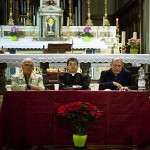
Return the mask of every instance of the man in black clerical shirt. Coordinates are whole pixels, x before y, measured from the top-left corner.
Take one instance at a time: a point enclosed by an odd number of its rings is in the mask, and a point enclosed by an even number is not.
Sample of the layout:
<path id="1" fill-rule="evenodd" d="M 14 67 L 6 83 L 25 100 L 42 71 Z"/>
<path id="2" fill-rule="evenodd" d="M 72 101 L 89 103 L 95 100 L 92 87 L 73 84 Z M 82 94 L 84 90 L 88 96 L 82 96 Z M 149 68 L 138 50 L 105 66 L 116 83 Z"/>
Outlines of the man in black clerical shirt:
<path id="1" fill-rule="evenodd" d="M 67 61 L 67 71 L 69 72 L 62 74 L 64 75 L 60 75 L 59 77 L 59 81 L 60 89 L 63 89 L 65 87 L 72 87 L 76 85 L 77 86 L 81 86 L 81 88 L 82 90 L 89 89 L 90 82 L 91 80 L 90 76 L 82 75 L 81 73 L 77 73 L 78 67 L 78 60 L 75 58 L 69 58 Z"/>
<path id="2" fill-rule="evenodd" d="M 112 67 L 109 70 L 103 71 L 102 70 L 101 75 L 99 81 L 99 89 L 102 90 L 108 89 L 113 90 L 126 90 L 130 89 L 131 90 L 137 90 L 137 85 L 133 82 L 130 72 L 126 71 L 123 67 L 124 66 L 123 62 L 121 58 L 116 58 L 112 59 L 112 61 L 110 65 Z"/>

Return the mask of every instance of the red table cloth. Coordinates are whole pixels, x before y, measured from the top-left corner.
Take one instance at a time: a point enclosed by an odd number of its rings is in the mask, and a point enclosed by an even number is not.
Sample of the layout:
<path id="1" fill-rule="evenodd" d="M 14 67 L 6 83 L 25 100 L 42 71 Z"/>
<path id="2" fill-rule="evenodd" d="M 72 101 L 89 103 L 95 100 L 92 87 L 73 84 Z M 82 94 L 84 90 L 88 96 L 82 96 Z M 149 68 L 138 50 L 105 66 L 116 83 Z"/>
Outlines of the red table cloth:
<path id="1" fill-rule="evenodd" d="M 87 140 L 87 144 L 93 145 L 108 144 L 122 144 L 127 145 L 131 144 L 137 145 L 150 143 L 150 103 L 149 98 L 147 92 L 133 91 L 81 91 L 74 91 L 68 90 L 70 91 L 6 91 L 4 95 L 0 115 L 0 145 L 16 145 L 27 144 L 40 145 L 44 144 L 53 145 L 65 145 L 72 144 L 72 134 L 76 132 L 71 126 L 70 122 L 57 114 L 57 110 L 60 105 L 75 101 L 84 101 L 89 102 L 98 107 L 102 112 L 102 116 L 96 120 L 91 123 L 86 129 L 88 137 Z"/>

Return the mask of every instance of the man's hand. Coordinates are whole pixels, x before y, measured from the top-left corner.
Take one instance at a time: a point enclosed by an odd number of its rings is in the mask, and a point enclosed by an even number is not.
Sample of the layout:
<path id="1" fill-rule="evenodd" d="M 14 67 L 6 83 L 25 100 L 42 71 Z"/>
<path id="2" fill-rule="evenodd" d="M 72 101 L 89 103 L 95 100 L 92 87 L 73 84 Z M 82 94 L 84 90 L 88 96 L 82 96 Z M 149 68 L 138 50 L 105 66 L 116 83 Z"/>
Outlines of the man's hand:
<path id="1" fill-rule="evenodd" d="M 117 88 L 118 90 L 125 91 L 129 90 L 130 89 L 126 86 L 122 86 L 120 83 L 116 82 L 113 82 L 113 83 Z"/>
<path id="2" fill-rule="evenodd" d="M 114 86 L 118 87 L 116 88 L 119 89 L 123 86 L 121 84 L 117 82 L 113 82 Z"/>
<path id="3" fill-rule="evenodd" d="M 129 88 L 127 86 L 123 87 L 123 86 L 118 90 L 125 91 L 129 90 Z"/>

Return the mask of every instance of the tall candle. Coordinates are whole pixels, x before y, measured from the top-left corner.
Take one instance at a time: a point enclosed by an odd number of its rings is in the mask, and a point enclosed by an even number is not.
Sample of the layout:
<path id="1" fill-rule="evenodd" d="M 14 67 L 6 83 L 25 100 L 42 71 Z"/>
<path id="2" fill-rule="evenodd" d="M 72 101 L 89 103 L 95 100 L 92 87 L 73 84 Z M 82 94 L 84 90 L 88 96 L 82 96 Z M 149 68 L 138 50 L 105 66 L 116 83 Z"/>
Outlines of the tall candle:
<path id="1" fill-rule="evenodd" d="M 137 32 L 133 32 L 133 38 L 136 39 L 137 39 Z"/>
<path id="2" fill-rule="evenodd" d="M 67 26 L 69 26 L 69 17 L 67 17 Z"/>
<path id="3" fill-rule="evenodd" d="M 35 27 L 36 24 L 35 15 L 33 15 L 33 24 Z"/>
<path id="4" fill-rule="evenodd" d="M 119 20 L 120 19 L 116 18 L 116 26 L 120 25 L 119 24 Z"/>
<path id="5" fill-rule="evenodd" d="M 105 24 L 104 25 L 105 17 L 106 16 L 103 16 L 103 27 Z"/>
<path id="6" fill-rule="evenodd" d="M 123 31 L 122 32 L 121 41 L 123 46 L 124 45 L 125 47 L 125 41 L 126 33 L 127 32 Z"/>

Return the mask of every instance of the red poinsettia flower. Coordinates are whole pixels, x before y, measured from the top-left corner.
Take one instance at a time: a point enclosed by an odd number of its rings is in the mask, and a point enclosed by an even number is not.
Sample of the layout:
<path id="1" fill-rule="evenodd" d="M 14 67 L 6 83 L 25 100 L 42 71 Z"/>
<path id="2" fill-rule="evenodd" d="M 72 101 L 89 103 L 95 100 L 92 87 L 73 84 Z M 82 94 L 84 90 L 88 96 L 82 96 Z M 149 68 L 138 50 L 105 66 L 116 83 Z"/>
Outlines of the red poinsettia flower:
<path id="1" fill-rule="evenodd" d="M 75 128 L 77 130 L 78 134 L 84 134 L 85 132 L 85 125 L 89 123 L 93 120 L 98 118 L 102 115 L 99 109 L 95 106 L 87 102 L 82 102 L 78 101 L 80 102 L 73 102 L 65 105 L 61 105 L 58 109 L 58 114 L 71 120 L 72 124 Z"/>

